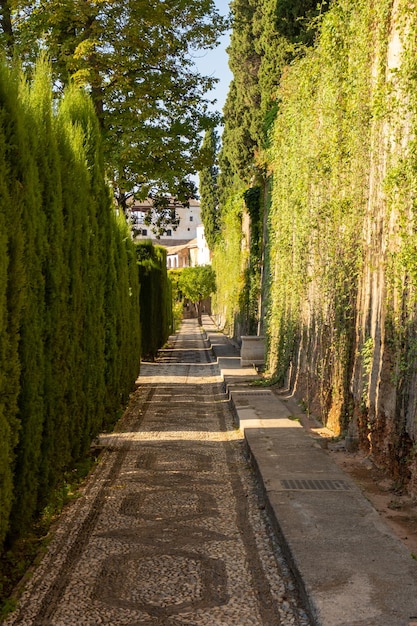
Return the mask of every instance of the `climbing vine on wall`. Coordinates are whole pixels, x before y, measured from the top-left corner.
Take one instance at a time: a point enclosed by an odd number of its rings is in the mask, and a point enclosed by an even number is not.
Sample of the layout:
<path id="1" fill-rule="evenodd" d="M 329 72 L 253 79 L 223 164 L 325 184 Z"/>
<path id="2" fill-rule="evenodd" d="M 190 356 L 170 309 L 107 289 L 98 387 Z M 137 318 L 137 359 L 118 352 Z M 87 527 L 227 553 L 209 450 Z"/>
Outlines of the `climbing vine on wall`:
<path id="1" fill-rule="evenodd" d="M 235 202 L 236 194 L 247 194 L 243 210 L 241 241 L 243 248 L 241 254 L 229 259 L 229 272 L 231 263 L 235 264 L 233 272 L 243 284 L 236 309 L 234 301 L 230 301 L 231 311 L 219 313 L 220 317 L 235 318 L 234 333 L 255 333 L 262 330 L 264 308 L 261 293 L 265 293 L 263 265 L 265 244 L 264 240 L 265 230 L 263 221 L 269 201 L 267 192 L 269 171 L 265 148 L 269 143 L 269 133 L 279 107 L 279 99 L 276 90 L 281 78 L 281 74 L 287 64 L 303 52 L 314 40 L 316 25 L 310 21 L 327 8 L 327 3 L 318 4 L 313 0 L 300 0 L 296 2 L 277 0 L 234 0 L 230 4 L 233 28 L 229 50 L 229 62 L 233 76 L 224 110 L 224 130 L 222 136 L 222 146 L 219 157 L 219 204 L 222 215 L 225 207 Z M 227 308 L 226 293 L 222 295 L 222 276 L 218 274 L 220 282 L 217 298 Z M 222 263 L 219 258 L 215 263 Z"/>
<path id="2" fill-rule="evenodd" d="M 271 258 L 271 291 L 269 321 L 270 348 L 269 367 L 278 374 L 283 383 L 291 367 L 301 377 L 297 381 L 304 391 L 313 390 L 311 398 L 320 412 L 327 416 L 336 412 L 335 424 L 346 425 L 349 409 L 348 372 L 352 361 L 358 276 L 363 259 L 361 226 L 367 203 L 370 147 L 370 101 L 374 36 L 373 29 L 375 17 L 368 2 L 352 3 L 342 1 L 336 3 L 324 17 L 320 26 L 317 45 L 289 69 L 283 78 L 280 90 L 281 105 L 275 127 L 270 155 L 274 173 L 273 202 L 270 216 Z"/>
<path id="3" fill-rule="evenodd" d="M 213 306 L 219 324 L 233 336 L 237 317 L 239 313 L 239 300 L 244 285 L 242 268 L 244 263 L 244 252 L 242 248 L 242 212 L 244 205 L 241 191 L 237 191 L 226 203 L 222 212 L 222 223 L 221 234 L 216 243 L 213 256 L 213 268 L 216 272 L 217 290 L 212 298 Z"/>
<path id="4" fill-rule="evenodd" d="M 362 444 L 370 447 L 376 459 L 404 478 L 412 476 L 417 490 L 417 471 L 413 443 L 417 436 L 416 405 L 416 379 L 417 245 L 416 214 L 417 182 L 417 97 L 416 2 L 385 0 L 378 2 L 337 0 L 321 20 L 315 46 L 283 73 L 278 95 L 280 104 L 271 140 L 269 158 L 274 176 L 269 228 L 270 245 L 269 370 L 299 391 L 334 430 L 356 432 Z"/>

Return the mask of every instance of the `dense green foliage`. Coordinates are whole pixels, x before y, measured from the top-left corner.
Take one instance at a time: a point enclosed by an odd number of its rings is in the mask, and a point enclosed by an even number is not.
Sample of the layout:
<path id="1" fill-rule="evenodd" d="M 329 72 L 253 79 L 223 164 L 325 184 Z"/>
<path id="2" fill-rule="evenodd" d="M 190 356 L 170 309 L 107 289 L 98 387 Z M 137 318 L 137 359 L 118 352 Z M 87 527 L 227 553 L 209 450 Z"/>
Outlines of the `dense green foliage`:
<path id="1" fill-rule="evenodd" d="M 173 329 L 172 298 L 172 289 L 171 282 L 168 276 L 166 266 L 166 249 L 158 246 L 154 246 L 150 241 L 144 241 L 137 244 L 136 251 L 138 263 L 140 287 L 140 314 L 142 334 L 142 357 L 153 359 L 159 350 L 166 342 Z"/>
<path id="2" fill-rule="evenodd" d="M 52 107 L 51 78 L 48 65 L 40 63 L 30 84 L 0 65 L 0 180 L 0 546 L 7 535 L 14 538 L 25 531 L 31 521 L 47 503 L 66 472 L 87 453 L 93 436 L 113 423 L 138 374 L 140 352 L 139 287 L 135 247 L 129 236 L 125 223 L 116 219 L 104 173 L 100 131 L 91 101 L 80 91 L 74 88 L 67 91 L 56 113 Z"/>
<path id="3" fill-rule="evenodd" d="M 179 283 L 179 278 L 182 270 L 178 268 L 176 269 L 168 269 L 168 276 L 171 283 L 172 297 L 172 301 L 173 329 L 174 333 L 180 325 L 183 318 L 184 301 L 180 290 L 178 285 Z"/>
<path id="4" fill-rule="evenodd" d="M 201 149 L 203 163 L 207 164 L 199 171 L 199 187 L 200 197 L 201 217 L 204 227 L 205 236 L 209 249 L 213 250 L 217 238 L 220 230 L 220 218 L 218 190 L 218 171 L 217 158 L 219 139 L 217 132 L 213 129 L 209 129 L 205 134 Z"/>
<path id="5" fill-rule="evenodd" d="M 416 155 L 415 132 L 417 123 L 416 84 L 415 2 L 351 2 L 340 0 L 334 3 L 321 22 L 316 45 L 285 72 L 279 91 L 280 106 L 271 141 L 270 159 L 274 178 L 270 224 L 271 283 L 269 317 L 269 369 L 283 382 L 296 389 L 335 431 L 348 432 L 371 450 L 375 458 L 401 480 L 417 480 L 415 388 L 416 235 L 415 224 Z"/>
<path id="6" fill-rule="evenodd" d="M 310 21 L 328 5 L 319 7 L 311 0 L 302 0 L 298 2 L 275 0 L 234 0 L 231 5 L 233 31 L 229 53 L 233 79 L 224 109 L 225 123 L 219 160 L 220 172 L 218 178 L 221 224 L 221 234 L 217 239 L 213 261 L 218 269 L 218 291 L 215 301 L 219 303 L 219 309 L 215 309 L 221 323 L 226 324 L 233 335 L 255 333 L 263 327 L 263 308 L 261 295 L 266 289 L 265 273 L 266 225 L 267 207 L 270 203 L 268 178 L 270 174 L 267 152 L 270 130 L 278 110 L 277 88 L 283 71 L 289 62 L 305 53 L 306 46 L 313 42 L 316 25 Z M 228 261 L 226 274 L 220 271 L 223 261 L 222 257 L 230 247 L 230 240 L 236 245 L 237 230 L 229 231 L 229 227 L 237 228 L 236 215 L 241 215 L 240 244 Z M 235 277 L 234 288 L 229 287 L 230 274 Z"/>
<path id="7" fill-rule="evenodd" d="M 222 229 L 221 234 L 216 243 L 213 256 L 212 264 L 216 274 L 217 290 L 213 297 L 213 309 L 218 323 L 231 335 L 236 334 L 236 319 L 239 313 L 239 299 L 243 291 L 244 281 L 242 268 L 246 260 L 247 251 L 242 249 L 242 209 L 243 203 L 242 192 L 238 192 L 222 206 Z"/>
<path id="8" fill-rule="evenodd" d="M 41 50 L 46 50 L 53 61 L 53 75 L 58 84 L 66 86 L 72 81 L 87 88 L 93 100 L 102 133 L 108 172 L 121 207 L 125 210 L 127 195 L 133 190 L 145 197 L 151 188 L 176 193 L 190 173 L 196 170 L 201 132 L 213 125 L 213 116 L 209 111 L 206 93 L 213 85 L 215 78 L 200 75 L 194 63 L 195 52 L 214 47 L 225 26 L 225 21 L 218 13 L 213 0 L 178 0 L 174 2 L 163 2 L 108 0 L 47 0 L 40 2 L 5 0 L 1 3 L 0 36 L 8 47 L 10 56 L 18 56 L 29 68 Z"/>
<path id="9" fill-rule="evenodd" d="M 274 173 L 273 201 L 270 216 L 271 244 L 271 308 L 269 330 L 271 338 L 270 366 L 283 381 L 303 337 L 306 350 L 310 339 L 316 342 L 319 336 L 322 354 L 316 356 L 318 362 L 309 364 L 326 386 L 330 377 L 336 376 L 334 392 L 341 411 L 348 411 L 347 396 L 348 377 L 344 376 L 342 364 L 348 365 L 351 357 L 357 289 L 357 278 L 361 263 L 361 225 L 366 204 L 369 165 L 371 54 L 373 44 L 365 39 L 373 22 L 370 13 L 338 3 L 323 19 L 318 45 L 287 72 L 280 89 L 281 104 L 274 131 L 271 151 Z M 329 390 L 322 388 L 319 393 L 321 403 L 329 409 Z M 307 312 L 305 305 L 308 301 L 310 305 Z"/>
<path id="10" fill-rule="evenodd" d="M 337 0 L 327 3 L 262 0 L 235 0 L 231 5 L 234 29 L 230 49 L 230 62 L 234 77 L 224 111 L 225 124 L 220 155 L 219 192 L 222 227 L 214 248 L 213 265 L 216 271 L 218 288 L 213 304 L 219 320 L 231 334 L 244 334 L 267 308 L 266 323 L 270 376 L 299 395 L 333 430 L 358 437 L 362 446 L 370 449 L 375 459 L 409 484 L 413 494 L 417 493 L 417 386 L 416 311 L 417 294 L 416 195 L 416 129 L 417 125 L 416 80 L 416 2 L 384 0 L 380 2 Z"/>
<path id="11" fill-rule="evenodd" d="M 243 194 L 257 175 L 255 159 L 260 116 L 260 96 L 258 78 L 260 58 L 255 46 L 256 38 L 253 27 L 253 22 L 257 3 L 253 0 L 236 0 L 230 4 L 233 20 L 233 28 L 229 50 L 229 64 L 233 73 L 233 77 L 224 109 L 224 126 L 219 161 L 220 172 L 218 177 L 219 193 L 219 209 L 221 217 L 221 234 L 217 239 L 213 254 L 213 263 L 217 276 L 217 293 L 214 299 L 214 310 L 220 324 L 225 326 L 232 335 L 248 334 L 257 310 L 249 312 L 245 302 L 248 286 L 245 280 L 248 276 L 250 237 L 250 229 Z"/>
<path id="12" fill-rule="evenodd" d="M 306 44 L 311 44 L 314 38 L 315 27 L 311 20 L 328 6 L 326 2 L 320 6 L 313 0 L 300 0 L 296 3 L 292 0 L 232 0 L 231 5 L 233 27 L 229 52 L 229 64 L 234 76 L 224 110 L 225 124 L 221 157 L 222 176 L 236 175 L 248 185 L 252 185 L 253 179 L 263 172 L 263 160 L 261 152 L 268 140 L 268 132 L 277 110 L 277 98 L 276 89 L 280 82 L 282 71 L 295 58 L 303 53 Z"/>
<path id="13" fill-rule="evenodd" d="M 185 267 L 181 270 L 178 282 L 178 288 L 182 293 L 183 297 L 189 300 L 196 306 L 198 319 L 201 326 L 202 302 L 203 300 L 210 297 L 216 290 L 216 276 L 212 267 L 208 265 L 203 266 Z"/>

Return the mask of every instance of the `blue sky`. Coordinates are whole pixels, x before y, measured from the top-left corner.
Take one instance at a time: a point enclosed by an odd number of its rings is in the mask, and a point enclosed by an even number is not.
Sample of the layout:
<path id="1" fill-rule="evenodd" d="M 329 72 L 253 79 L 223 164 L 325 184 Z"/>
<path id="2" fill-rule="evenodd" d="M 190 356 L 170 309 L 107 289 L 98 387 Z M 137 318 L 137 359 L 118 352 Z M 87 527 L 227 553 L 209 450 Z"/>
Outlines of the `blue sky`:
<path id="1" fill-rule="evenodd" d="M 229 33 L 221 38 L 219 46 L 216 49 L 196 54 L 194 58 L 196 65 L 201 73 L 208 76 L 214 76 L 220 80 L 213 92 L 209 92 L 208 97 L 217 99 L 217 102 L 213 109 L 221 112 L 225 102 L 230 82 L 233 77 L 228 65 L 228 56 L 225 50 L 229 44 Z M 227 15 L 229 11 L 229 0 L 215 0 L 215 4 L 218 10 L 221 15 Z"/>
<path id="2" fill-rule="evenodd" d="M 220 43 L 215 49 L 204 52 L 195 53 L 194 57 L 194 61 L 201 74 L 208 76 L 212 76 L 219 79 L 215 89 L 207 94 L 207 98 L 218 100 L 212 109 L 221 113 L 224 105 L 229 88 L 230 81 L 232 80 L 232 74 L 228 65 L 228 56 L 225 49 L 229 46 L 230 32 L 220 38 Z M 218 10 L 221 15 L 227 15 L 229 11 L 229 0 L 215 0 L 215 4 Z M 190 177 L 198 186 L 199 182 L 198 174 Z M 218 132 L 222 133 L 220 127 Z"/>

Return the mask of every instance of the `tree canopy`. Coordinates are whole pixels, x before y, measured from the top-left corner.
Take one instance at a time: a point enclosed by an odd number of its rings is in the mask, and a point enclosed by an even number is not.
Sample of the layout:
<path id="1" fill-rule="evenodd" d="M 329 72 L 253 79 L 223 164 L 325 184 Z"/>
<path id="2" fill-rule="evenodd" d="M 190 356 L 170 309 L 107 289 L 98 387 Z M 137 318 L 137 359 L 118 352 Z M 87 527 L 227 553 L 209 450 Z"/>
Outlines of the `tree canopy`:
<path id="1" fill-rule="evenodd" d="M 212 267 L 208 265 L 204 266 L 188 267 L 182 268 L 178 283 L 178 287 L 185 297 L 196 305 L 199 323 L 201 324 L 201 302 L 216 291 L 216 276 Z"/>
<path id="2" fill-rule="evenodd" d="M 23 0 L 2 0 L 0 8 L 1 36 L 10 56 L 17 54 L 26 67 L 31 67 L 40 50 L 47 50 L 53 62 L 53 70 L 57 89 L 72 81 L 87 88 L 92 97 L 104 139 L 106 161 L 118 201 L 123 207 L 127 192 L 134 190 L 144 196 L 152 189 L 174 193 L 185 177 L 198 169 L 200 134 L 215 122 L 204 93 L 212 88 L 216 79 L 200 75 L 195 66 L 194 57 L 200 50 L 215 47 L 219 36 L 225 28 L 226 22 L 216 9 L 213 0 L 128 0 L 46 0 L 34 3 Z"/>
<path id="3" fill-rule="evenodd" d="M 230 186 L 234 174 L 247 184 L 259 173 L 260 154 L 267 144 L 269 131 L 278 109 L 276 94 L 283 70 L 290 62 L 302 54 L 306 47 L 313 43 L 316 31 L 316 17 L 328 9 L 327 2 L 318 3 L 314 0 L 232 0 L 231 5 L 232 23 L 233 27 L 229 51 L 229 62 L 233 75 L 224 110 L 225 124 L 220 162 L 222 172 L 221 177 L 225 184 Z"/>

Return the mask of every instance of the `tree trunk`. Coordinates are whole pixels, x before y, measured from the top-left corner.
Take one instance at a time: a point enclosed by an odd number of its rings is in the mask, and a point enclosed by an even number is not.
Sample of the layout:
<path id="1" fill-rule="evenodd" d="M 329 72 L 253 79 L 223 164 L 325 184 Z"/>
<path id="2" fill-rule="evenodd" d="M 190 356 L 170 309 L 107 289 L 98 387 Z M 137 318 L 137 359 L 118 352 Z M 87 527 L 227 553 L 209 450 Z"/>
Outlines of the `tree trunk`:
<path id="1" fill-rule="evenodd" d="M 196 301 L 195 306 L 196 306 L 198 323 L 201 327 L 202 325 L 202 317 L 201 313 L 202 309 L 202 302 L 201 300 L 197 302 Z"/>
<path id="2" fill-rule="evenodd" d="M 9 0 L 0 0 L 0 6 L 1 16 L 0 20 L 2 29 L 5 37 L 8 54 L 11 55 L 13 51 L 14 41 L 14 36 L 11 19 L 11 13 L 10 4 Z"/>

